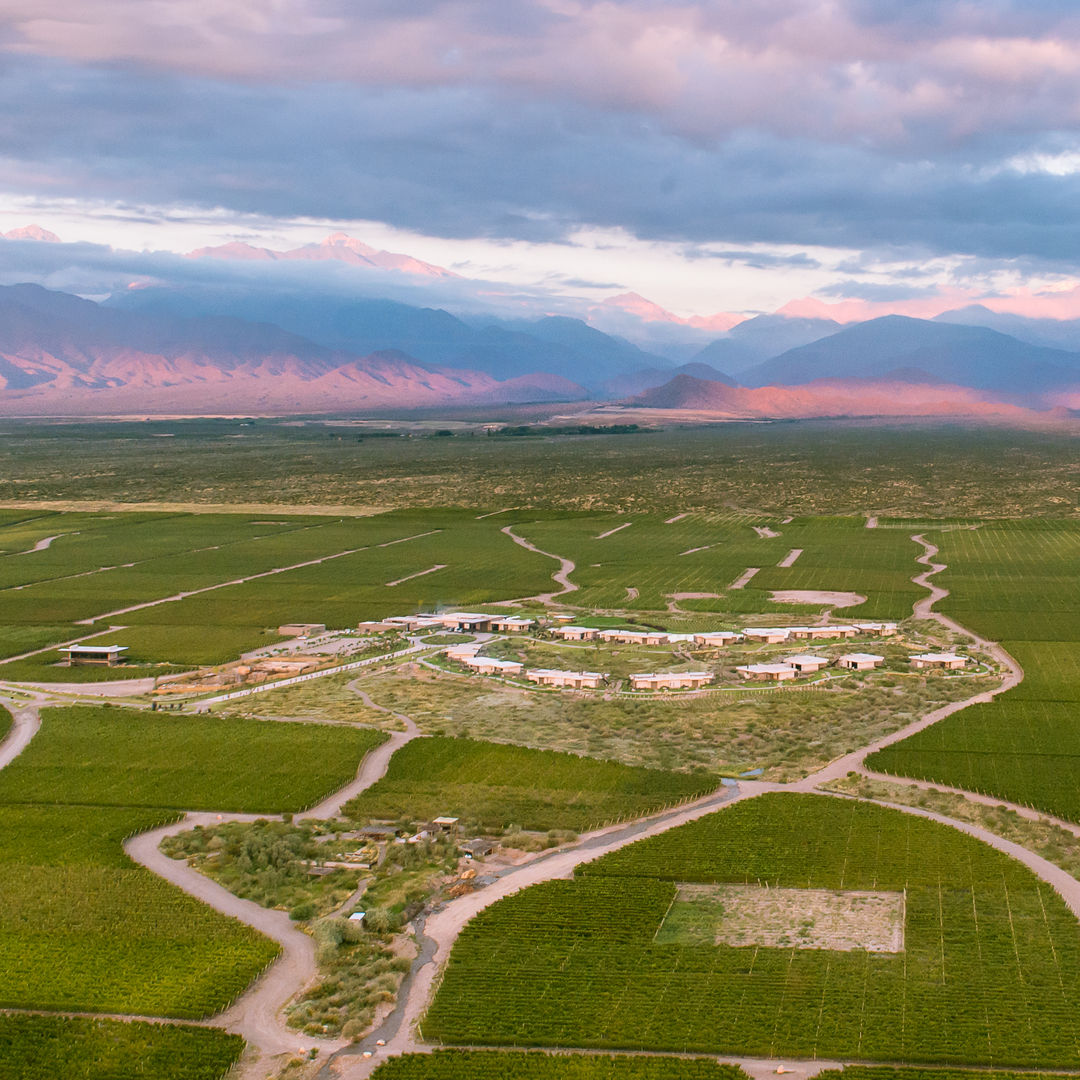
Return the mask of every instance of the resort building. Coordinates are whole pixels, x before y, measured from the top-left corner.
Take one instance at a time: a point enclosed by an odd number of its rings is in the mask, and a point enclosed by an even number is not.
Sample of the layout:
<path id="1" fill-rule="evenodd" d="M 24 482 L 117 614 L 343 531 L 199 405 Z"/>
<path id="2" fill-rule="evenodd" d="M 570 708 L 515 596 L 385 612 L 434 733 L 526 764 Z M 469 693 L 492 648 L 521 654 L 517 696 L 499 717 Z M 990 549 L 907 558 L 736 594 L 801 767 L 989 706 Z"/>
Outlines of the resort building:
<path id="1" fill-rule="evenodd" d="M 530 681 L 542 686 L 575 689 L 598 689 L 605 677 L 604 673 L 594 672 L 580 672 L 550 669 L 530 669 L 525 672 L 526 678 Z"/>
<path id="2" fill-rule="evenodd" d="M 658 645 L 667 644 L 669 640 L 668 633 L 656 631 L 639 631 L 618 629 L 600 631 L 601 640 L 640 645 Z"/>
<path id="3" fill-rule="evenodd" d="M 596 629 L 572 625 L 553 627 L 550 632 L 555 636 L 567 641 L 589 641 L 598 639 L 600 631 Z"/>
<path id="4" fill-rule="evenodd" d="M 839 667 L 857 671 L 870 670 L 875 668 L 884 662 L 884 657 L 872 654 L 862 653 L 843 654 L 836 662 Z"/>
<path id="5" fill-rule="evenodd" d="M 784 658 L 783 663 L 788 665 L 801 674 L 815 673 L 830 664 L 829 658 L 811 655 L 800 654 Z"/>
<path id="6" fill-rule="evenodd" d="M 306 637 L 323 633 L 327 630 L 325 624 L 304 623 L 295 623 L 293 624 L 284 624 L 279 626 L 277 631 L 280 636 L 287 637 Z"/>
<path id="7" fill-rule="evenodd" d="M 791 638 L 811 640 L 834 638 L 846 638 L 856 636 L 858 632 L 854 626 L 840 625 L 823 625 L 819 626 L 800 626 L 788 628 Z"/>
<path id="8" fill-rule="evenodd" d="M 856 628 L 862 633 L 880 637 L 886 637 L 895 636 L 898 631 L 897 623 L 881 622 L 868 622 L 855 624 Z"/>
<path id="9" fill-rule="evenodd" d="M 633 674 L 629 676 L 631 688 L 635 690 L 655 690 L 696 689 L 704 686 L 711 682 L 714 677 L 712 673 L 707 671 L 693 671 L 691 672 L 652 673 Z"/>
<path id="10" fill-rule="evenodd" d="M 491 629 L 491 624 L 494 617 L 483 613 L 453 612 L 439 616 L 440 622 L 446 629 L 461 632 L 485 632 Z"/>
<path id="11" fill-rule="evenodd" d="M 959 669 L 964 667 L 968 658 L 952 653 L 928 653 L 924 654 L 913 655 L 910 659 L 912 666 L 917 669 L 931 668 L 942 669 Z"/>
<path id="12" fill-rule="evenodd" d="M 693 640 L 697 645 L 708 648 L 721 648 L 744 639 L 742 634 L 731 631 L 720 631 L 716 632 L 700 633 L 693 635 Z"/>
<path id="13" fill-rule="evenodd" d="M 760 643 L 780 643 L 786 641 L 789 635 L 789 628 L 749 627 L 744 632 L 744 637 L 749 641 Z"/>
<path id="14" fill-rule="evenodd" d="M 115 666 L 120 662 L 122 652 L 128 651 L 128 647 L 116 645 L 96 644 L 75 644 L 63 647 L 58 650 L 67 662 L 68 666 L 95 665 Z"/>
<path id="15" fill-rule="evenodd" d="M 521 616 L 493 616 L 490 620 L 490 629 L 499 632 L 525 632 L 536 625 L 535 620 Z"/>
<path id="16" fill-rule="evenodd" d="M 754 664 L 737 667 L 736 671 L 745 679 L 780 681 L 794 679 L 799 673 L 788 664 L 782 663 L 766 664 Z"/>
<path id="17" fill-rule="evenodd" d="M 482 647 L 482 643 L 478 642 L 468 642 L 460 644 L 453 645 L 446 649 L 446 655 L 448 659 L 464 663 L 471 659 L 475 658 Z"/>
<path id="18" fill-rule="evenodd" d="M 509 675 L 516 675 L 521 673 L 523 666 L 522 662 L 504 660 L 492 657 L 472 656 L 467 658 L 463 658 L 461 662 L 471 669 L 484 674 Z"/>

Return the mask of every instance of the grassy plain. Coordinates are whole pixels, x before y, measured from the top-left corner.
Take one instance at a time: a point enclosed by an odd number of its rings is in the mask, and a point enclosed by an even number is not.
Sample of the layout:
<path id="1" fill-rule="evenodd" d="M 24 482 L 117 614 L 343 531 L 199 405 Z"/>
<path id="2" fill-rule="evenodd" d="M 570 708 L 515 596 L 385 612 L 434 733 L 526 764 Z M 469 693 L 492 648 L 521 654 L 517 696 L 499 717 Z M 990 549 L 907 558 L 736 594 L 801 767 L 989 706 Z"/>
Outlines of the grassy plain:
<path id="1" fill-rule="evenodd" d="M 900 425 L 822 422 L 737 423 L 636 435 L 504 439 L 475 436 L 362 440 L 363 428 L 319 420 L 306 426 L 261 420 L 249 427 L 232 420 L 46 424 L 5 420 L 0 423 L 0 503 L 25 502 L 34 507 L 15 514 L 39 513 L 42 502 L 129 504 L 146 503 L 376 507 L 441 506 L 452 491 L 456 502 L 477 507 L 555 506 L 588 511 L 715 511 L 727 508 L 777 515 L 874 512 L 923 520 L 971 514 L 998 517 L 1076 513 L 1070 487 L 1077 457 L 1076 439 L 1067 431 L 1028 431 L 938 423 Z M 535 408 L 473 410 L 460 416 L 476 423 L 536 418 Z M 421 430 L 418 424 L 401 423 L 398 430 Z"/>
<path id="2" fill-rule="evenodd" d="M 665 806 L 706 794 L 718 787 L 718 779 L 705 773 L 680 773 L 632 767 L 573 755 L 457 738 L 437 737 L 413 740 L 393 756 L 386 777 L 345 805 L 344 812 L 356 819 L 427 820 L 444 813 L 460 817 L 465 828 L 501 831 L 513 825 L 530 830 L 564 829 L 583 832 L 613 820 L 638 817 Z"/>
<path id="3" fill-rule="evenodd" d="M 746 1074 L 736 1066 L 722 1064 L 712 1060 L 646 1056 L 614 1057 L 595 1055 L 552 1055 L 536 1052 L 439 1050 L 429 1054 L 409 1054 L 389 1059 L 372 1074 L 373 1080 L 461 1080 L 465 1077 L 475 1080 L 744 1080 Z"/>
<path id="4" fill-rule="evenodd" d="M 82 1018 L 10 1014 L 0 1016 L 0 1075 L 7 1080 L 190 1080 L 218 1080 L 241 1055 L 244 1040 L 219 1029 Z"/>
<path id="5" fill-rule="evenodd" d="M 42 729 L 22 754 L 0 774 L 0 802 L 41 803 L 60 802 L 90 805 L 133 806 L 267 813 L 303 810 L 353 779 L 364 755 L 384 740 L 382 733 L 317 724 L 277 723 L 213 717 L 169 716 L 111 707 L 79 707 L 44 710 Z"/>
<path id="6" fill-rule="evenodd" d="M 866 763 L 873 769 L 981 791 L 1080 822 L 1080 576 L 1080 526 L 1070 521 L 1030 520 L 982 524 L 978 529 L 928 533 L 928 539 L 938 545 L 947 568 L 935 580 L 951 592 L 938 608 L 981 634 L 1000 641 L 1025 669 L 1020 686 L 988 704 L 962 711 L 900 743 L 872 755 Z"/>
<path id="7" fill-rule="evenodd" d="M 1013 860 L 943 825 L 872 805 L 817 795 L 764 795 L 585 864 L 574 882 L 554 881 L 525 890 L 480 913 L 459 938 L 423 1027 L 425 1037 L 459 1043 L 615 1047 L 797 1057 L 830 1056 L 883 1060 L 1075 1068 L 1080 1062 L 1080 944 L 1075 919 L 1055 891 Z M 870 890 L 905 893 L 905 949 L 900 954 L 790 948 L 657 945 L 654 939 L 681 882 L 751 883 L 797 889 Z"/>
<path id="8" fill-rule="evenodd" d="M 376 704 L 409 715 L 425 733 L 510 743 L 665 770 L 701 769 L 714 773 L 738 773 L 763 766 L 769 779 L 795 779 L 946 702 L 963 698 L 997 684 L 994 678 L 897 677 L 874 685 L 856 676 L 830 682 L 828 690 L 741 687 L 698 696 L 608 697 L 514 688 L 493 680 L 435 671 L 419 665 L 410 665 L 358 682 Z M 236 703 L 236 710 L 263 716 L 323 715 L 341 721 L 394 725 L 386 713 L 367 708 L 349 688 L 347 675 L 316 681 Z"/>

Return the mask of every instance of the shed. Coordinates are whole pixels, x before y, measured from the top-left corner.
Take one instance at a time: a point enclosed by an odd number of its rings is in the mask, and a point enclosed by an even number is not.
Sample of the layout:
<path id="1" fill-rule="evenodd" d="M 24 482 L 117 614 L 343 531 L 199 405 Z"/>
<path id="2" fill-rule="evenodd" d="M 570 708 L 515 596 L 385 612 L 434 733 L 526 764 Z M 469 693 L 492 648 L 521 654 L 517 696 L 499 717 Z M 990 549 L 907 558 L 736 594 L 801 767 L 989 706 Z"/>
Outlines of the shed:
<path id="1" fill-rule="evenodd" d="M 491 855 L 495 849 L 495 845 L 492 841 L 480 838 L 476 838 L 466 842 L 461 846 L 467 858 L 472 858 L 485 857 Z"/>

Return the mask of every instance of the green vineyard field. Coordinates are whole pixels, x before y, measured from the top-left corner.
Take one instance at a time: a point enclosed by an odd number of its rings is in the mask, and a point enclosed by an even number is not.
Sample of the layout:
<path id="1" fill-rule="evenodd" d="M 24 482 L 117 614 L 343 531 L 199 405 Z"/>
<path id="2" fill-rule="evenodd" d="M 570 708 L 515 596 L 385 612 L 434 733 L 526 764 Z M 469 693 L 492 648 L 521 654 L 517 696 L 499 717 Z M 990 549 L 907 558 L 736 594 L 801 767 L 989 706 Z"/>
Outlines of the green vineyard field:
<path id="1" fill-rule="evenodd" d="M 10 1014 L 0 1016 L 0 1076 L 7 1080 L 218 1080 L 239 1059 L 244 1041 L 219 1029 L 96 1019 Z"/>
<path id="2" fill-rule="evenodd" d="M 280 723 L 202 716 L 177 717 L 109 707 L 76 707 L 44 710 L 41 730 L 24 752 L 0 774 L 0 802 L 48 803 L 52 802 L 266 813 L 303 810 L 352 780 L 366 752 L 385 741 L 386 735 L 372 730 L 303 723 Z M 74 760 L 80 763 L 78 771 L 69 767 Z"/>
<path id="3" fill-rule="evenodd" d="M 745 1080 L 746 1074 L 738 1067 L 702 1059 L 643 1056 L 548 1055 L 536 1052 L 438 1050 L 429 1054 L 409 1054 L 390 1059 L 378 1067 L 372 1075 L 372 1080 Z"/>
<path id="4" fill-rule="evenodd" d="M 634 767 L 567 754 L 459 738 L 430 737 L 411 741 L 394 754 L 385 777 L 346 805 L 345 812 L 356 818 L 422 819 L 448 813 L 461 818 L 463 823 L 496 830 L 512 825 L 535 830 L 568 829 L 581 832 L 619 818 L 634 817 L 711 792 L 719 781 L 703 772 L 681 773 Z"/>
<path id="5" fill-rule="evenodd" d="M 919 1062 L 1077 1068 L 1080 1064 L 1080 931 L 1061 898 L 1020 864 L 958 832 L 922 818 L 875 806 L 820 795 L 763 795 L 583 865 L 575 881 L 553 881 L 505 899 L 480 914 L 460 936 L 422 1030 L 426 1038 L 453 1043 L 592 1047 Z M 729 882 L 796 888 L 886 891 L 905 895 L 905 946 L 899 954 L 857 950 L 667 945 L 653 944 L 680 882 Z"/>

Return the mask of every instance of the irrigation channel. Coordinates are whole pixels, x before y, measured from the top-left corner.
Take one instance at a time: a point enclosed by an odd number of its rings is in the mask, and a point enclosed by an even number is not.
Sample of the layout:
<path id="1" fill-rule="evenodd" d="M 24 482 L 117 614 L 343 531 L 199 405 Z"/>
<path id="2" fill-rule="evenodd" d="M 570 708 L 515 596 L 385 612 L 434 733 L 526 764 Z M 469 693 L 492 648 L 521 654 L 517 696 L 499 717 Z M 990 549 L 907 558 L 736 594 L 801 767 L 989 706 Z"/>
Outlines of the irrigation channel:
<path id="1" fill-rule="evenodd" d="M 974 634 L 933 608 L 948 592 L 929 579 L 946 568 L 933 560 L 939 550 L 918 533 L 911 538 L 924 549 L 917 561 L 928 568 L 911 579 L 929 593 L 914 604 L 914 614 L 966 635 L 993 655 L 1007 674 L 998 688 L 943 707 L 799 780 L 786 784 L 750 780 L 728 781 L 713 793 L 665 812 L 583 835 L 571 844 L 544 852 L 501 872 L 490 886 L 450 901 L 413 924 L 420 950 L 400 988 L 394 1009 L 361 1042 L 305 1037 L 287 1026 L 281 1013 L 286 1003 L 317 979 L 313 940 L 293 925 L 286 914 L 238 898 L 182 861 L 166 857 L 158 847 L 164 837 L 200 824 L 255 820 L 268 815 L 189 813 L 179 822 L 132 837 L 124 846 L 131 858 L 221 912 L 239 919 L 280 943 L 283 953 L 231 1007 L 206 1023 L 243 1035 L 250 1048 L 240 1067 L 244 1080 L 263 1080 L 281 1055 L 300 1054 L 314 1047 L 328 1055 L 319 1080 L 364 1080 L 387 1056 L 433 1049 L 420 1040 L 416 1027 L 428 1004 L 439 973 L 461 931 L 473 917 L 493 903 L 533 884 L 572 876 L 577 867 L 634 842 L 658 834 L 766 792 L 818 793 L 840 798 L 853 798 L 821 787 L 852 772 L 874 777 L 863 765 L 867 755 L 911 735 L 972 704 L 984 702 L 1016 686 L 1024 676 L 1019 664 L 1001 647 Z M 866 800 L 951 826 L 1020 861 L 1058 892 L 1080 920 L 1080 882 L 1041 857 L 978 826 L 919 808 L 877 800 Z M 384 776 L 393 753 L 419 733 L 411 718 L 377 706 L 360 686 L 349 686 L 367 705 L 392 714 L 405 727 L 365 757 L 354 780 L 298 818 L 333 817 L 345 802 Z M 35 691 L 30 702 L 0 699 L 11 708 L 16 721 L 0 748 L 0 768 L 6 766 L 29 744 L 40 725 L 39 709 L 53 700 L 50 695 Z M 782 1071 L 808 1076 L 849 1063 L 841 1061 L 745 1058 L 719 1054 L 716 1059 L 736 1062 L 756 1078 Z M 568 578 L 575 568 L 573 561 L 535 548 L 506 527 L 503 531 L 524 547 L 559 561 L 561 568 L 551 576 L 562 589 L 536 598 L 547 601 L 578 588 Z M 1031 820 L 1049 821 L 1080 836 L 1080 827 L 998 799 L 985 799 L 953 788 L 972 801 L 1009 808 Z M 568 1047 L 559 1049 L 583 1053 L 595 1052 Z M 889 776 L 891 782 L 918 784 Z"/>

